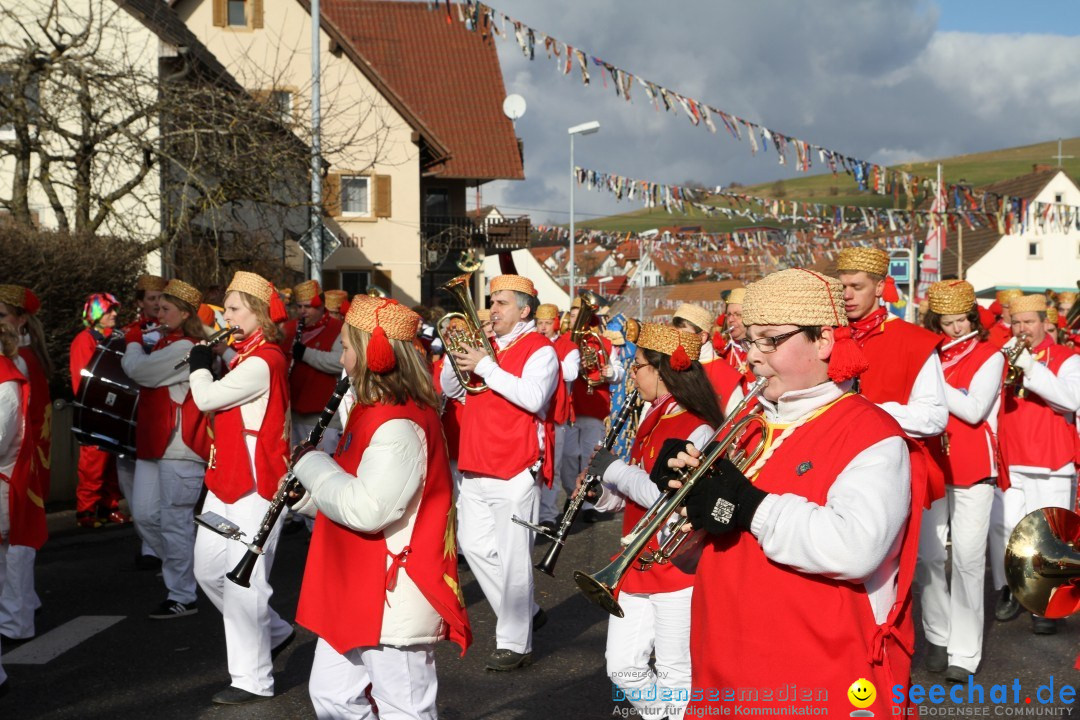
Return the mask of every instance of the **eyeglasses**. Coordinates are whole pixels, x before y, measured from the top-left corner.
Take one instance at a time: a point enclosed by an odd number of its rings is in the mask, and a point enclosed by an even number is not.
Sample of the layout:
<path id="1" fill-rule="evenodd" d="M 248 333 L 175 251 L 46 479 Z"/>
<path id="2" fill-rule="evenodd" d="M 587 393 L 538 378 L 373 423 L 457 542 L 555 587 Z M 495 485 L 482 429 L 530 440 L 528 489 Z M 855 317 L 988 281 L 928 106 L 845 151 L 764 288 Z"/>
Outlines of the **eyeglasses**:
<path id="1" fill-rule="evenodd" d="M 748 352 L 752 343 L 762 354 L 770 354 L 776 351 L 779 345 L 788 339 L 802 332 L 803 328 L 799 328 L 793 331 L 770 337 L 757 338 L 753 340 L 745 339 L 738 343 L 744 352 Z"/>
<path id="2" fill-rule="evenodd" d="M 650 367 L 652 365 L 649 363 L 632 363 L 630 367 L 633 374 L 636 374 L 639 369 L 646 367 Z"/>

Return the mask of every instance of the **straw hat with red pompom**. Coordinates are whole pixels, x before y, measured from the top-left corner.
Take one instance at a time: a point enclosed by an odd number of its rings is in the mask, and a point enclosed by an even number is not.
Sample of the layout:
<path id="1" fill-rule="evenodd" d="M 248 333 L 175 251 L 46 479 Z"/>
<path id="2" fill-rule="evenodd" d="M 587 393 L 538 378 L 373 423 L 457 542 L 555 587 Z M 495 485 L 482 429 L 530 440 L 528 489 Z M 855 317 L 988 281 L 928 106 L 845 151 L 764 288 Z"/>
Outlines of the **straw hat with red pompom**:
<path id="1" fill-rule="evenodd" d="M 670 356 L 670 367 L 677 372 L 682 372 L 690 368 L 692 361 L 699 358 L 701 346 L 701 340 L 698 335 L 684 332 L 671 326 L 654 323 L 641 323 L 636 340 L 638 347 L 658 352 Z"/>
<path id="2" fill-rule="evenodd" d="M 371 297 L 364 295 L 358 295 L 351 300 L 345 323 L 369 333 L 371 338 L 366 349 L 366 363 L 369 370 L 379 374 L 391 372 L 396 366 L 396 358 L 389 339 L 410 342 L 415 337 L 420 323 L 420 316 L 416 313 L 392 299 Z"/>
<path id="3" fill-rule="evenodd" d="M 28 288 L 18 285 L 6 284 L 0 286 L 0 301 L 11 307 L 21 308 L 31 315 L 36 314 L 40 308 L 40 302 L 37 296 Z"/>
<path id="4" fill-rule="evenodd" d="M 272 283 L 256 273 L 241 271 L 236 271 L 227 289 L 226 294 L 233 291 L 243 292 L 268 304 L 269 308 L 271 321 L 276 323 L 284 322 L 288 317 L 285 306 L 276 287 Z"/>

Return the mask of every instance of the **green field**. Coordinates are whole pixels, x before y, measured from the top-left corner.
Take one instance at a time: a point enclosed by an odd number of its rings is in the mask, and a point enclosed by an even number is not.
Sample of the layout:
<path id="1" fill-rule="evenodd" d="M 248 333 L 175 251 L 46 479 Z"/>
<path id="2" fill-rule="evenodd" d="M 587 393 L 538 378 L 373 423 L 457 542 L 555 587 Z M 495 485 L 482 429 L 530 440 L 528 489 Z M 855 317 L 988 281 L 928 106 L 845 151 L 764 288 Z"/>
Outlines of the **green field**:
<path id="1" fill-rule="evenodd" d="M 944 180 L 948 183 L 964 182 L 977 187 L 1032 172 L 1033 164 L 1056 165 L 1057 140 L 1033 145 L 958 156 L 925 162 L 899 165 L 893 168 L 926 177 L 936 177 L 936 164 L 942 163 Z M 733 190 L 744 194 L 774 199 L 780 189 L 784 200 L 829 204 L 869 206 L 887 208 L 894 207 L 893 195 L 883 196 L 858 191 L 853 178 L 846 173 L 799 176 Z M 733 221 L 721 216 L 711 218 L 696 210 L 688 214 L 668 213 L 662 208 L 637 210 L 604 218 L 583 221 L 577 224 L 580 228 L 613 231 L 641 231 L 662 226 L 685 225 L 700 225 L 710 232 L 723 232 L 746 226 L 748 222 L 740 219 Z M 1080 138 L 1072 138 L 1062 142 L 1062 154 L 1077 156 L 1063 161 L 1063 168 L 1074 177 L 1080 177 Z M 900 207 L 904 206 L 907 197 L 900 193 Z"/>

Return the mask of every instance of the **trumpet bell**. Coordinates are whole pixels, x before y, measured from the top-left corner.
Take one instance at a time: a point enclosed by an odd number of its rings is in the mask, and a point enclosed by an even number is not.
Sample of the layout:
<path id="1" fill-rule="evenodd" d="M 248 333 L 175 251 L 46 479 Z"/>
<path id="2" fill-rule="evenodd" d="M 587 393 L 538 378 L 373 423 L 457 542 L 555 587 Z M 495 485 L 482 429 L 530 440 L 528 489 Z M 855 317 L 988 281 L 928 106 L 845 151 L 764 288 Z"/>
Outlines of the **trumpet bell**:
<path id="1" fill-rule="evenodd" d="M 619 579 L 618 573 L 610 572 L 610 566 L 593 575 L 580 571 L 575 571 L 574 576 L 575 583 L 588 600 L 604 609 L 612 615 L 620 618 L 624 617 L 624 612 L 616 599 L 614 588 Z"/>
<path id="2" fill-rule="evenodd" d="M 1024 517 L 1013 531 L 1006 549 L 1005 572 L 1008 586 L 1021 605 L 1034 614 L 1049 618 L 1064 618 L 1080 609 L 1080 588 L 1076 584 L 1080 579 L 1080 550 L 1076 549 L 1080 537 L 1080 516 L 1064 508 L 1051 507 L 1037 510 Z"/>

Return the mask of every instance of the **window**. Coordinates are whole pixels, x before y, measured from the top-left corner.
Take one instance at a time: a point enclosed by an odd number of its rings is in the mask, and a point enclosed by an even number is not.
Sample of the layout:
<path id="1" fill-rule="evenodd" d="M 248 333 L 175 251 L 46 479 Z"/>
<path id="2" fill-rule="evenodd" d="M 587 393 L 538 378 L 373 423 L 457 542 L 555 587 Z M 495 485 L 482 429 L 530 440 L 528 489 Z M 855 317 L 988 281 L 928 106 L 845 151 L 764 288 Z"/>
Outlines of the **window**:
<path id="1" fill-rule="evenodd" d="M 449 193 L 447 189 L 430 189 L 426 191 L 424 201 L 424 216 L 429 218 L 436 217 L 450 217 Z"/>
<path id="2" fill-rule="evenodd" d="M 271 107 L 279 122 L 286 125 L 290 125 L 294 122 L 293 99 L 293 92 L 285 90 L 275 90 L 270 92 L 269 99 Z"/>
<path id="3" fill-rule="evenodd" d="M 367 292 L 371 282 L 371 275 L 370 271 L 346 271 L 342 270 L 340 274 L 341 278 L 341 289 L 349 293 L 350 297 L 359 294 L 363 294 Z"/>
<path id="4" fill-rule="evenodd" d="M 232 27 L 247 27 L 247 23 L 246 0 L 227 0 L 227 15 L 228 25 Z"/>
<path id="5" fill-rule="evenodd" d="M 0 137 L 8 139 L 14 138 L 14 130 L 16 122 L 25 123 L 29 126 L 36 126 L 40 112 L 40 78 L 36 73 L 28 78 L 22 91 L 25 102 L 25 117 L 22 109 L 18 107 L 11 107 L 0 112 Z M 0 73 L 0 93 L 11 100 L 15 90 L 14 85 L 15 81 L 10 73 Z"/>
<path id="6" fill-rule="evenodd" d="M 1036 258 L 1040 257 L 1040 242 L 1036 241 L 1028 242 L 1028 258 Z"/>
<path id="7" fill-rule="evenodd" d="M 370 216 L 370 178 L 366 176 L 343 176 L 341 180 L 341 209 L 343 215 Z"/>
<path id="8" fill-rule="evenodd" d="M 1055 193 L 1054 200 L 1055 203 L 1059 204 L 1063 202 L 1063 193 Z"/>

